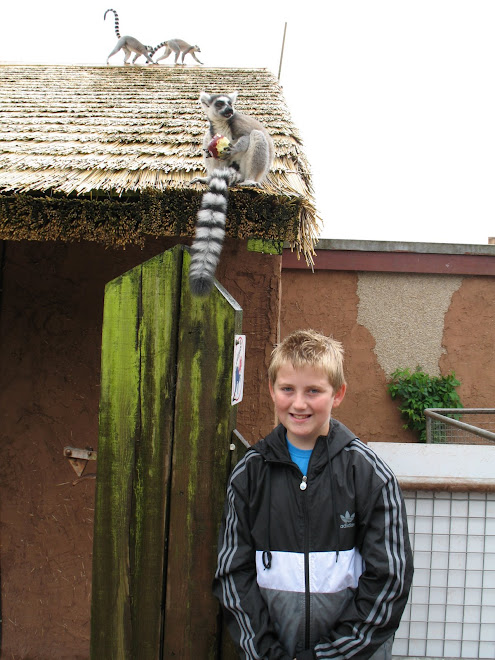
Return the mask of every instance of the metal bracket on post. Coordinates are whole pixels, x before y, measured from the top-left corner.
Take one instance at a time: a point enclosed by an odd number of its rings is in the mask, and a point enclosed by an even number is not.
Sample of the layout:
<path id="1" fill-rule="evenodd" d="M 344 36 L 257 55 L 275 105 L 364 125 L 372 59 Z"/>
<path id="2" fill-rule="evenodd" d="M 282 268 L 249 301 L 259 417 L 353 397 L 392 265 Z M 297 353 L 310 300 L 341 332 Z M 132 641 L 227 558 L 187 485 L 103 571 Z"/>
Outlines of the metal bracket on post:
<path id="1" fill-rule="evenodd" d="M 241 442 L 243 446 L 248 450 L 251 446 L 248 442 L 240 433 L 236 428 L 232 432 L 232 436 Z M 233 451 L 235 450 L 236 446 L 234 442 L 231 442 L 230 446 L 230 450 Z"/>
<path id="2" fill-rule="evenodd" d="M 80 478 L 89 460 L 96 460 L 98 454 L 91 448 L 82 449 L 69 446 L 65 446 L 64 449 L 64 455 L 69 461 L 77 476 Z"/>

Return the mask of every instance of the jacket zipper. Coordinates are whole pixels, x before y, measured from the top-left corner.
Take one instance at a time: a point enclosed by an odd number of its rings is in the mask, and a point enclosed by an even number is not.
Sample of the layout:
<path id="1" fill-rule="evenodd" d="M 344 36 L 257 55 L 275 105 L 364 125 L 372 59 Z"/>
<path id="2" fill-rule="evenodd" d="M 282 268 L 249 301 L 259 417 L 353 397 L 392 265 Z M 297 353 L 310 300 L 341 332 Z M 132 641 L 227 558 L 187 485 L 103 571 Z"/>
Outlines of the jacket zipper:
<path id="1" fill-rule="evenodd" d="M 304 533 L 304 559 L 305 581 L 305 649 L 310 649 L 310 609 L 309 558 L 309 519 L 307 499 L 305 492 L 307 488 L 307 476 L 303 476 L 299 487 L 302 492 L 303 500 Z"/>

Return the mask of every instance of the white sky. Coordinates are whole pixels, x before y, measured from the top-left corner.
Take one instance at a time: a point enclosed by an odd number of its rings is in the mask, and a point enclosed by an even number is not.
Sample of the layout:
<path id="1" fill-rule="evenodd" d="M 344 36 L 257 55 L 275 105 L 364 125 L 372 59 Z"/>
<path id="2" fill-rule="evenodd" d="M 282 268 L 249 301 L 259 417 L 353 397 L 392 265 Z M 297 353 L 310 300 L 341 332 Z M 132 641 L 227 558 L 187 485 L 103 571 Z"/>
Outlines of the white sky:
<path id="1" fill-rule="evenodd" d="M 104 11 L 111 6 L 119 12 L 121 34 L 130 34 L 151 46 L 177 36 L 202 47 L 200 58 L 207 66 L 266 67 L 278 76 L 284 24 L 288 22 L 280 82 L 292 117 L 301 133 L 313 175 L 317 206 L 324 222 L 321 238 L 487 244 L 488 236 L 495 236 L 495 0 L 271 0 L 211 4 L 204 0 L 145 2 L 126 0 L 90 0 L 78 3 L 61 0 L 2 0 L 0 7 L 0 62 L 104 64 L 116 41 L 112 14 L 103 20 Z M 119 53 L 110 61 L 118 66 L 124 58 Z"/>

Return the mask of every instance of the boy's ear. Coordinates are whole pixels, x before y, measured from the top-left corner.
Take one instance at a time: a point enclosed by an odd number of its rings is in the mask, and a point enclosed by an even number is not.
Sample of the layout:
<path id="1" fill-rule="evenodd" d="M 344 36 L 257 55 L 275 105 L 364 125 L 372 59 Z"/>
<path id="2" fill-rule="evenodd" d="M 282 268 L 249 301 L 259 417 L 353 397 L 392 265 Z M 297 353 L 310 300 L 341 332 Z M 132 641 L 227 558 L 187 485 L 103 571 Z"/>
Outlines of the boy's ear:
<path id="1" fill-rule="evenodd" d="M 347 388 L 346 384 L 344 383 L 335 394 L 333 403 L 332 408 L 335 408 L 339 406 L 344 398 L 346 392 L 346 388 Z"/>
<path id="2" fill-rule="evenodd" d="M 269 386 L 269 391 L 272 399 L 274 402 L 274 398 L 275 398 L 273 386 L 271 381 L 270 378 L 268 382 Z"/>

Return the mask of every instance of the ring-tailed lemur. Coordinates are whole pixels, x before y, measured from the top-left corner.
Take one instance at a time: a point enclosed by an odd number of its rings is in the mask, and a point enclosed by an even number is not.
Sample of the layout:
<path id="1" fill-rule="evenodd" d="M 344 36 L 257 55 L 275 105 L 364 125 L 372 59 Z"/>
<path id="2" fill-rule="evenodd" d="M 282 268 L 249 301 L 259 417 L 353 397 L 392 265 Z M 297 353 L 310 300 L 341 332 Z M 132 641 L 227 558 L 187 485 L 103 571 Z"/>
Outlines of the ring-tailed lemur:
<path id="1" fill-rule="evenodd" d="M 113 12 L 115 17 L 115 32 L 118 38 L 118 41 L 115 47 L 107 58 L 107 66 L 109 63 L 109 59 L 121 50 L 124 50 L 125 55 L 124 64 L 128 64 L 128 60 L 132 53 L 136 53 L 131 63 L 133 64 L 136 62 L 137 58 L 144 55 L 149 63 L 155 64 L 148 52 L 152 50 L 152 47 L 143 45 L 139 40 L 129 35 L 121 36 L 119 29 L 119 19 L 116 10 L 112 9 L 106 9 L 104 16 L 104 21 L 108 12 Z"/>
<path id="2" fill-rule="evenodd" d="M 204 193 L 197 219 L 195 239 L 191 248 L 191 262 L 189 275 L 191 291 L 197 295 L 208 295 L 213 285 L 213 279 L 220 255 L 225 233 L 228 187 L 232 185 L 259 187 L 268 173 L 274 158 L 274 148 L 272 139 L 266 129 L 256 119 L 236 111 L 233 107 L 239 93 L 223 94 L 210 94 L 202 92 L 199 100 L 209 120 L 209 127 L 204 137 L 203 148 L 205 154 L 204 161 L 208 176 L 195 178 L 192 182 L 208 183 L 208 191 Z M 208 146 L 214 136 L 219 134 L 227 137 L 231 143 L 218 158 L 208 156 Z"/>
<path id="3" fill-rule="evenodd" d="M 164 46 L 166 47 L 164 54 L 160 57 L 156 59 L 156 63 L 163 59 L 166 59 L 173 51 L 175 54 L 175 59 L 174 64 L 178 64 L 178 58 L 182 52 L 182 64 L 184 64 L 184 59 L 187 54 L 191 54 L 194 59 L 200 64 L 204 64 L 195 56 L 195 52 L 201 52 L 199 46 L 190 44 L 181 39 L 173 39 L 162 42 L 149 53 L 151 57 L 161 48 Z"/>

